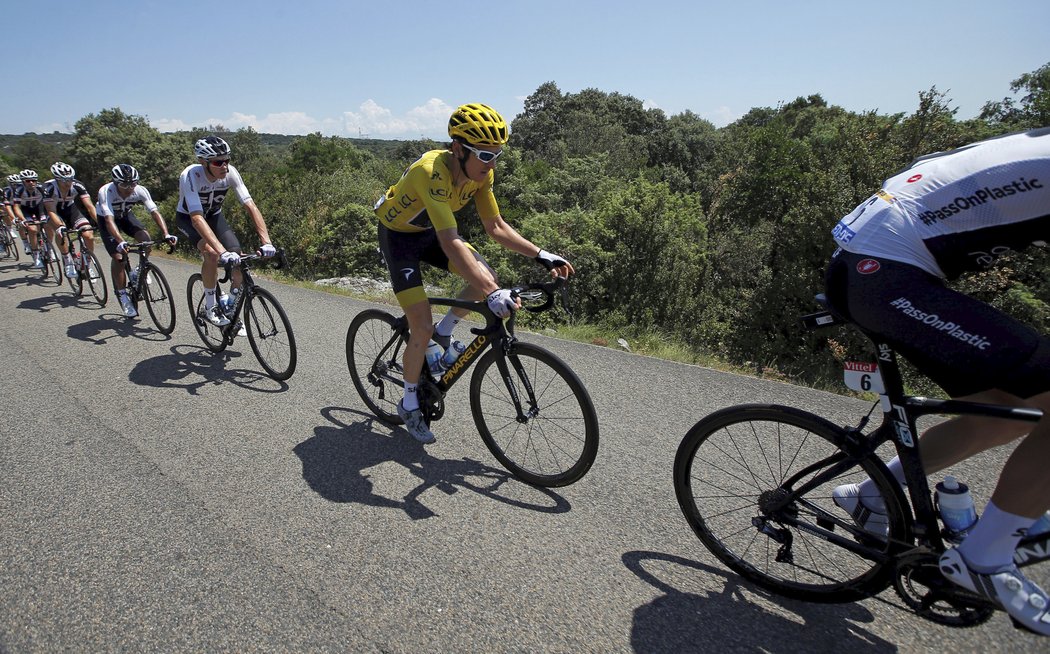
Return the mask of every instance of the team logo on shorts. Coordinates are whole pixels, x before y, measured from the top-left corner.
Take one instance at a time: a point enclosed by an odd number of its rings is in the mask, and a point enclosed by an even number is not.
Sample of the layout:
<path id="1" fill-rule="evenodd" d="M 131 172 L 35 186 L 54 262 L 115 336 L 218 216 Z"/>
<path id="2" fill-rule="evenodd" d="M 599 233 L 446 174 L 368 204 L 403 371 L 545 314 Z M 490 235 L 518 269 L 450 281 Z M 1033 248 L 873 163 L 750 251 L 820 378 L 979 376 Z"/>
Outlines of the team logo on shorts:
<path id="1" fill-rule="evenodd" d="M 908 184 L 909 183 L 913 183 L 918 181 L 922 179 L 922 174 L 915 174 L 907 179 Z"/>
<path id="2" fill-rule="evenodd" d="M 858 273 L 865 275 L 876 273 L 881 267 L 880 263 L 874 259 L 869 258 L 859 261 L 856 268 Z"/>

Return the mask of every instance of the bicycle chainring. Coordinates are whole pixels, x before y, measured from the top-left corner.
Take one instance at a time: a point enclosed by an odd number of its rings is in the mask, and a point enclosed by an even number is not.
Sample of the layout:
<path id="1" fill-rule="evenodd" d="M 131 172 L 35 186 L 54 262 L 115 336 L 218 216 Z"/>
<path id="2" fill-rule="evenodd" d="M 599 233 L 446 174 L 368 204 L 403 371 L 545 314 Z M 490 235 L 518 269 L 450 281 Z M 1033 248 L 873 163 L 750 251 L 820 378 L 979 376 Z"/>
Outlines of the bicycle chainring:
<path id="1" fill-rule="evenodd" d="M 423 410 L 425 422 L 428 426 L 434 421 L 441 419 L 444 413 L 444 396 L 435 384 L 425 377 L 421 377 L 417 393 L 419 398 L 420 405 Z"/>
<path id="2" fill-rule="evenodd" d="M 972 627 L 985 623 L 993 614 L 997 608 L 986 600 L 952 583 L 941 574 L 939 567 L 939 555 L 926 547 L 921 547 L 897 557 L 894 586 L 897 593 L 908 607 L 923 618 L 939 624 L 959 628 Z"/>

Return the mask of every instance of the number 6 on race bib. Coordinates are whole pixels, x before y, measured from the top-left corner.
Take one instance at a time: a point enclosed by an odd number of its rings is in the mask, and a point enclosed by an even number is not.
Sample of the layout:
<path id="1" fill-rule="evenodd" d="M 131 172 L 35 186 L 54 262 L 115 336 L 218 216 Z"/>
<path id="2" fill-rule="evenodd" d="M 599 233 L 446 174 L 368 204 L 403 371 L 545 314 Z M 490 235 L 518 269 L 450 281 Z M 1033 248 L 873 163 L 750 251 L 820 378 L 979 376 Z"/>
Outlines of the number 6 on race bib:
<path id="1" fill-rule="evenodd" d="M 844 366 L 844 380 L 847 387 L 855 391 L 870 392 L 881 394 L 885 392 L 883 382 L 877 364 L 862 362 L 846 362 Z"/>

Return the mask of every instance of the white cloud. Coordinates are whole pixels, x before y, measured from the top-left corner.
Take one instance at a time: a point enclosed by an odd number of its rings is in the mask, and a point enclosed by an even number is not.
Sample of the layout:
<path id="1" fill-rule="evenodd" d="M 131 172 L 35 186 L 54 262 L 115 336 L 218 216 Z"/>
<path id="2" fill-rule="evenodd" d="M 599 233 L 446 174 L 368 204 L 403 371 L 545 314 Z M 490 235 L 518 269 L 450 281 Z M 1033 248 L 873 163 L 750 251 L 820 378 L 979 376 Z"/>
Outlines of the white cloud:
<path id="1" fill-rule="evenodd" d="M 415 107 L 400 115 L 396 115 L 390 110 L 369 99 L 360 105 L 357 112 L 347 111 L 341 115 L 342 135 L 353 137 L 367 135 L 374 138 L 396 138 L 413 139 L 421 136 L 442 139 L 447 129 L 448 116 L 455 110 L 441 99 L 431 98 L 421 106 Z"/>
<path id="2" fill-rule="evenodd" d="M 160 119 L 149 119 L 150 125 L 161 132 L 175 132 L 188 130 L 192 127 L 179 119 L 172 119 L 162 118 Z"/>
<path id="3" fill-rule="evenodd" d="M 743 115 L 732 111 L 728 106 L 721 106 L 714 110 L 702 113 L 701 117 L 708 120 L 717 127 L 723 127 L 733 122 Z"/>

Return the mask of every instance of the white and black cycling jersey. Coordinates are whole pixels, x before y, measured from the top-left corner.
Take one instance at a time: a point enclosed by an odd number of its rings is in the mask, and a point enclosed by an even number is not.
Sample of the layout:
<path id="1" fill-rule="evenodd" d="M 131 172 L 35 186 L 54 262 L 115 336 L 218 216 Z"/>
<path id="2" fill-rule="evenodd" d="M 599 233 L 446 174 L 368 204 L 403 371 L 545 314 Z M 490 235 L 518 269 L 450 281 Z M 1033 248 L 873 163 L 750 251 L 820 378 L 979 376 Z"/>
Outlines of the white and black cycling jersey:
<path id="1" fill-rule="evenodd" d="M 882 189 L 840 220 L 832 232 L 837 245 L 848 252 L 882 257 L 914 265 L 941 278 L 953 279 L 965 271 L 989 268 L 1001 254 L 1050 239 L 1050 128 L 1042 128 L 973 143 L 947 152 L 931 154 L 913 161 L 905 170 L 883 182 Z"/>
<path id="2" fill-rule="evenodd" d="M 176 212 L 186 214 L 199 213 L 208 216 L 218 212 L 228 191 L 232 188 L 243 205 L 252 199 L 238 172 L 233 165 L 229 165 L 227 175 L 223 178 L 212 181 L 208 181 L 204 166 L 197 163 L 184 169 L 180 176 L 179 187 L 180 195 Z"/>
<path id="3" fill-rule="evenodd" d="M 16 186 L 12 185 L 9 185 L 3 188 L 3 204 L 10 205 L 14 203 L 14 198 Z"/>
<path id="4" fill-rule="evenodd" d="M 25 185 L 21 185 L 14 187 L 12 200 L 13 204 L 30 209 L 36 209 L 42 205 L 44 198 L 40 184 L 36 184 L 31 189 Z"/>
<path id="5" fill-rule="evenodd" d="M 57 180 L 51 179 L 40 185 L 45 205 L 54 203 L 56 212 L 64 214 L 70 211 L 78 200 L 86 204 L 90 199 L 89 193 L 84 185 L 79 180 L 72 180 L 67 191 L 62 190 Z"/>
<path id="6" fill-rule="evenodd" d="M 152 213 L 158 210 L 147 188 L 138 184 L 127 197 L 122 197 L 119 193 L 117 184 L 111 181 L 99 188 L 96 205 L 96 213 L 101 217 L 122 217 L 128 214 L 135 205 L 143 205 L 148 212 Z"/>

